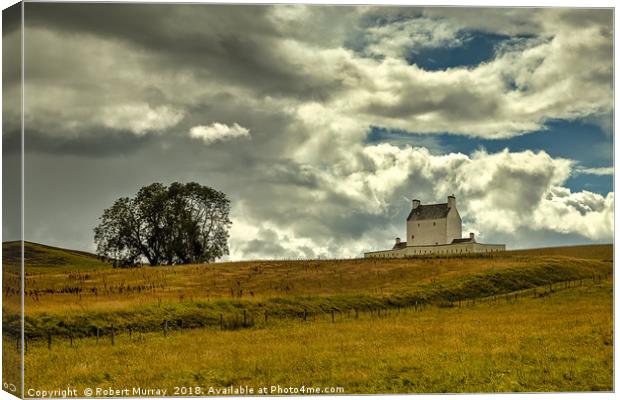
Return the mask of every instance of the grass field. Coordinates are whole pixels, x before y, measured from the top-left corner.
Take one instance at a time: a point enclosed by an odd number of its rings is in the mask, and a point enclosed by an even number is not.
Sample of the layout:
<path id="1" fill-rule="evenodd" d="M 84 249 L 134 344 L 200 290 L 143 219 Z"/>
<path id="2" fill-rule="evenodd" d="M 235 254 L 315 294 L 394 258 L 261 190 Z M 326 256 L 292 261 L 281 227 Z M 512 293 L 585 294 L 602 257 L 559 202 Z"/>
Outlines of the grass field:
<path id="1" fill-rule="evenodd" d="M 45 267 L 44 255 L 32 270 L 27 269 L 26 304 L 27 349 L 26 354 L 26 388 L 65 386 L 130 388 L 135 386 L 168 388 L 169 395 L 175 386 L 225 387 L 243 385 L 254 387 L 270 386 L 343 387 L 345 393 L 383 393 L 612 390 L 613 331 L 612 316 L 612 245 L 530 250 L 477 257 L 374 260 L 267 261 L 121 270 L 95 264 L 99 260 L 83 253 L 71 253 L 65 260 Z M 16 328 L 15 311 L 4 303 L 4 331 Z M 16 341 L 5 335 L 4 359 L 15 359 Z M 85 269 L 80 268 L 78 257 L 87 257 Z M 12 277 L 11 268 L 4 268 L 5 280 Z"/>

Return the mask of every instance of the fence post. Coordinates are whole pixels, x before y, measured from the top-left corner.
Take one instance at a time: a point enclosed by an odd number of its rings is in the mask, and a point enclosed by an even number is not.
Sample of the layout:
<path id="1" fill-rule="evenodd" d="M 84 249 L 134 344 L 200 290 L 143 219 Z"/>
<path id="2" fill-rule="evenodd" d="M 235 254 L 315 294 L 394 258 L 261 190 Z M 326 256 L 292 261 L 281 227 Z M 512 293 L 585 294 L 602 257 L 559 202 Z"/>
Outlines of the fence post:
<path id="1" fill-rule="evenodd" d="M 334 322 L 335 322 L 334 310 L 332 308 L 331 313 L 332 324 Z"/>
<path id="2" fill-rule="evenodd" d="M 96 327 L 96 342 L 98 345 L 100 333 L 100 328 L 98 327 Z"/>
<path id="3" fill-rule="evenodd" d="M 224 325 L 223 314 L 220 314 L 220 326 L 221 330 L 224 330 Z"/>
<path id="4" fill-rule="evenodd" d="M 307 309 L 304 309 L 304 312 L 303 317 L 305 323 L 307 320 Z"/>
<path id="5" fill-rule="evenodd" d="M 359 309 L 355 308 L 355 319 L 358 319 L 358 310 Z"/>
<path id="6" fill-rule="evenodd" d="M 111 344 L 114 345 L 115 343 L 115 331 L 114 326 L 112 323 L 111 330 Z"/>
<path id="7" fill-rule="evenodd" d="M 168 334 L 168 322 L 169 321 L 165 320 L 164 319 L 163 332 L 164 337 L 166 337 Z"/>
<path id="8" fill-rule="evenodd" d="M 264 313 L 264 318 L 266 324 L 268 321 L 268 312 L 266 309 Z"/>

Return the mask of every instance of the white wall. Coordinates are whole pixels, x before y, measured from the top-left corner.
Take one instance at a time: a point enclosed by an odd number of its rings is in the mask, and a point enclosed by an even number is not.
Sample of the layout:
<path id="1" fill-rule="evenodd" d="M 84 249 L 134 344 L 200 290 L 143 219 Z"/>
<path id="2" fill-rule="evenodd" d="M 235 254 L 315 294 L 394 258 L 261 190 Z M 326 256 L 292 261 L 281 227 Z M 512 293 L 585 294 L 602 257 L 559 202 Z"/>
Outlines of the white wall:
<path id="1" fill-rule="evenodd" d="M 417 220 L 407 221 L 407 246 L 438 245 L 447 244 L 447 218 L 442 219 L 428 220 Z"/>
<path id="2" fill-rule="evenodd" d="M 453 239 L 458 239 L 462 238 L 462 221 L 457 209 L 455 207 L 450 209 L 447 219 L 447 227 L 446 232 L 447 230 L 446 244 L 451 244 Z"/>
<path id="3" fill-rule="evenodd" d="M 489 253 L 505 251 L 505 245 L 501 244 L 462 243 L 454 244 L 434 246 L 417 246 L 413 247 L 409 246 L 405 248 L 396 250 L 389 250 L 364 253 L 364 258 L 399 258 L 430 255 L 439 255 L 454 256 L 478 253 Z"/>

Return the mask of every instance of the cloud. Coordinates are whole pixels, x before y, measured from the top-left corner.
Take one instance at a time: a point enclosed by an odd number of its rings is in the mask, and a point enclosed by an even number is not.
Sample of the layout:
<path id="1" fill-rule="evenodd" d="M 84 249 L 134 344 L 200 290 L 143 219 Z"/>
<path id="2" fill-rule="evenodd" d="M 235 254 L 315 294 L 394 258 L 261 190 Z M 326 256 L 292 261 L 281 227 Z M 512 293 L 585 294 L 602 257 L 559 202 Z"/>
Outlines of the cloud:
<path id="1" fill-rule="evenodd" d="M 364 37 L 365 45 L 362 51 L 364 55 L 386 57 L 405 57 L 408 52 L 416 52 L 424 48 L 451 47 L 457 47 L 463 44 L 463 39 L 459 34 L 458 28 L 445 19 L 437 20 L 419 17 L 417 18 L 399 19 L 368 27 Z"/>
<path id="2" fill-rule="evenodd" d="M 278 257 L 358 256 L 364 251 L 392 246 L 394 236 L 402 236 L 411 196 L 428 203 L 441 201 L 454 192 L 467 229 L 480 233 L 485 241 L 505 241 L 509 246 L 530 245 L 533 237 L 541 244 L 612 240 L 613 194 L 568 190 L 566 179 L 579 171 L 580 160 L 561 159 L 544 152 L 482 151 L 466 154 L 432 145 L 438 133 L 487 138 L 506 138 L 544 129 L 548 120 L 586 119 L 610 125 L 612 108 L 613 24 L 611 10 L 555 9 L 284 6 L 30 3 L 26 38 L 26 128 L 29 150 L 27 210 L 31 210 L 26 233 L 29 239 L 75 248 L 92 248 L 91 232 L 101 211 L 116 199 L 152 182 L 196 181 L 223 191 L 232 199 L 231 258 Z M 462 45 L 462 31 L 509 36 L 490 58 L 479 65 L 432 72 L 406 62 L 405 55 L 433 45 L 453 49 Z M 370 128 L 417 133 L 414 147 L 399 139 L 399 147 L 367 140 Z M 5 131 L 19 127 L 20 107 L 6 102 Z M 15 135 L 7 138 L 7 145 L 18 143 Z M 85 195 L 79 206 L 66 208 Z M 198 140 L 217 145 L 196 146 Z"/>
<path id="3" fill-rule="evenodd" d="M 601 167 L 591 168 L 581 167 L 577 167 L 574 171 L 578 174 L 586 174 L 602 176 L 609 175 L 613 175 L 614 171 L 614 167 Z"/>
<path id="4" fill-rule="evenodd" d="M 74 5 L 36 4 L 31 7 L 30 54 L 34 71 L 26 71 L 32 79 L 57 73 L 62 74 L 80 64 L 78 52 L 85 52 L 94 61 L 85 69 L 77 70 L 78 75 L 89 73 L 88 85 L 112 79 L 126 96 L 144 96 L 146 88 L 159 89 L 171 107 L 187 107 L 210 90 L 257 98 L 284 98 L 291 109 L 317 103 L 341 117 L 352 116 L 367 127 L 372 125 L 425 133 L 451 133 L 488 138 L 505 138 L 544 128 L 546 121 L 554 119 L 594 118 L 612 111 L 612 57 L 611 14 L 610 10 L 446 9 L 375 7 L 334 7 L 155 5 Z M 511 36 L 494 58 L 473 68 L 454 68 L 444 71 L 428 71 L 407 64 L 403 54 L 430 46 L 460 46 L 462 33 L 474 30 Z M 326 24 L 336 16 L 345 22 L 341 28 L 304 36 L 294 30 L 299 26 L 304 33 Z M 359 52 L 347 47 L 353 36 L 362 41 Z M 116 22 L 109 25 L 98 23 L 103 14 Z M 49 101 L 65 100 L 51 89 Z M 69 38 L 80 46 L 62 45 Z M 241 30 L 230 31 L 232 25 L 244 26 Z M 87 33 L 78 38 L 72 32 Z"/>
<path id="5" fill-rule="evenodd" d="M 236 123 L 231 126 L 217 122 L 207 126 L 200 125 L 191 128 L 189 134 L 191 138 L 201 140 L 208 144 L 218 141 L 224 141 L 236 138 L 244 137 L 248 138 L 250 137 L 250 133 L 249 129 L 243 127 Z"/>
<path id="6" fill-rule="evenodd" d="M 389 247 L 394 237 L 403 235 L 410 201 L 402 199 L 420 198 L 424 203 L 445 202 L 448 195 L 455 194 L 466 231 L 476 232 L 483 241 L 494 243 L 503 240 L 512 248 L 527 244 L 528 231 L 546 232 L 550 241 L 569 235 L 573 240 L 611 241 L 613 236 L 613 193 L 602 195 L 585 191 L 573 192 L 562 186 L 571 173 L 574 163 L 570 160 L 554 158 L 543 152 L 511 152 L 507 150 L 496 153 L 478 151 L 470 155 L 455 153 L 434 156 L 426 148 L 398 147 L 387 144 L 364 146 L 356 156 L 361 166 L 350 169 L 324 168 L 293 164 L 269 181 L 262 180 L 260 185 L 246 187 L 239 208 L 233 210 L 233 220 L 242 225 L 234 228 L 231 237 L 238 237 L 231 258 L 242 258 L 246 251 L 254 257 L 259 254 L 285 254 L 289 257 L 303 257 L 299 247 L 314 249 L 314 256 L 325 254 L 344 257 L 358 256 L 364 251 Z M 314 184 L 308 185 L 286 179 L 287 170 L 293 176 L 305 176 Z M 275 232 L 276 243 L 283 250 L 271 252 L 272 236 Z M 268 235 L 261 230 L 267 228 L 272 234 Z M 537 246 L 546 245 L 544 239 Z"/>
<path id="7" fill-rule="evenodd" d="M 126 129 L 137 135 L 143 135 L 150 132 L 161 131 L 174 126 L 183 118 L 184 114 L 182 110 L 175 109 L 171 107 L 162 105 L 153 108 L 147 104 L 128 104 L 126 105 L 117 105 L 104 107 L 98 119 L 103 126 L 113 129 L 120 130 Z"/>

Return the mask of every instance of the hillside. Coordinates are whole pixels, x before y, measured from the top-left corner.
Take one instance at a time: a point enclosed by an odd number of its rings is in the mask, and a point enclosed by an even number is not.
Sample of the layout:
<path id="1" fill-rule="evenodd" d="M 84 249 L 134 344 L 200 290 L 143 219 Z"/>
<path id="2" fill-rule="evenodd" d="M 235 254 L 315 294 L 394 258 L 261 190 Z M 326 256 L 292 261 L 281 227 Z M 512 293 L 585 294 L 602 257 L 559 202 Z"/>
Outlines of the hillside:
<path id="1" fill-rule="evenodd" d="M 505 254 L 510 255 L 539 256 L 543 255 L 550 256 L 561 256 L 581 258 L 588 258 L 604 260 L 613 260 L 613 244 L 595 244 L 593 245 L 580 245 L 572 246 L 550 247 L 530 249 L 516 250 L 510 251 Z"/>
<path id="2" fill-rule="evenodd" d="M 579 250 L 588 254 L 589 258 L 566 257 L 556 249 L 550 252 L 554 255 L 513 253 L 442 258 L 438 257 L 382 260 L 375 259 L 230 262 L 199 265 L 113 269 L 87 254 L 30 244 L 30 259 L 38 272 L 27 278 L 25 305 L 33 333 L 45 330 L 41 322 L 63 321 L 85 334 L 92 326 L 114 320 L 117 326 L 136 324 L 149 330 L 157 328 L 163 319 L 184 319 L 188 325 L 200 326 L 217 324 L 220 314 L 234 316 L 244 310 L 252 315 L 270 314 L 296 317 L 304 313 L 322 313 L 399 308 L 425 304 L 448 304 L 546 287 L 555 284 L 593 279 L 600 280 L 609 277 L 612 272 L 612 262 L 607 259 L 611 246 Z M 46 314 L 43 320 L 36 315 Z M 568 252 L 575 252 L 570 248 L 563 248 Z"/>
<path id="3" fill-rule="evenodd" d="M 96 255 L 86 252 L 66 249 L 30 242 L 25 242 L 24 247 L 26 263 L 26 274 L 37 273 L 61 273 L 71 271 L 80 270 L 85 271 L 106 268 L 110 268 L 110 264 L 100 261 Z M 3 269 L 10 271 L 18 271 L 20 266 L 20 241 L 2 242 Z"/>

